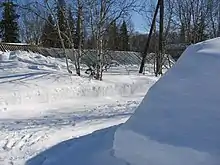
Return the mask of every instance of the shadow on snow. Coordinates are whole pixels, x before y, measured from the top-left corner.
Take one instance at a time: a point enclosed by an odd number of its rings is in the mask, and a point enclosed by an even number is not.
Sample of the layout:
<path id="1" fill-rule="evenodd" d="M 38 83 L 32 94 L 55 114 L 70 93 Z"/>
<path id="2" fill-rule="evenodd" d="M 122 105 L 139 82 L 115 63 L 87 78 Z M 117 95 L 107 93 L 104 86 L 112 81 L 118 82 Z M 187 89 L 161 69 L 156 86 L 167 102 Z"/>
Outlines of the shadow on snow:
<path id="1" fill-rule="evenodd" d="M 121 160 L 112 159 L 113 157 L 113 153 L 112 149 L 114 137 L 114 134 L 116 130 L 119 126 L 112 126 L 114 127 L 107 128 L 102 130 L 96 131 L 91 134 L 79 138 L 75 138 L 65 141 L 64 141 L 52 147 L 30 159 L 26 162 L 26 165 L 60 165 L 60 164 L 67 165 L 102 165 L 107 163 L 101 161 L 108 160 L 108 164 L 114 164 Z M 97 157 L 99 154 L 99 158 Z"/>
<path id="2" fill-rule="evenodd" d="M 31 78 L 34 79 L 40 78 L 44 76 L 46 76 L 52 73 L 53 72 L 30 72 L 32 73 L 17 74 L 10 75 L 0 76 L 0 80 L 2 80 L 4 81 L 0 81 L 0 84 L 8 83 L 11 82 L 23 80 Z M 3 79 L 7 79 L 5 80 Z"/>

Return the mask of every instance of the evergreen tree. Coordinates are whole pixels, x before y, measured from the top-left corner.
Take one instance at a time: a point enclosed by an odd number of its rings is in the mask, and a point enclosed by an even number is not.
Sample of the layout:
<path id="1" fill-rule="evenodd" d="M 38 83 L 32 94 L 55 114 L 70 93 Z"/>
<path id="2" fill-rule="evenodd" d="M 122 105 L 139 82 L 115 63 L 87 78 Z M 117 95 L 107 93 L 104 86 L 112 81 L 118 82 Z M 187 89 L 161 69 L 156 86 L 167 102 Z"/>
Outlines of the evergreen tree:
<path id="1" fill-rule="evenodd" d="M 41 40 L 43 47 L 53 47 L 55 46 L 56 38 L 55 39 L 54 34 L 58 34 L 56 33 L 55 24 L 51 15 L 49 15 L 48 18 L 48 22 L 45 22 L 45 23 L 42 34 L 41 39 Z"/>
<path id="2" fill-rule="evenodd" d="M 119 48 L 119 44 L 118 39 L 119 41 L 118 34 L 118 28 L 116 24 L 116 21 L 115 21 L 111 22 L 111 23 L 108 30 L 108 38 L 107 47 L 111 50 L 118 50 Z"/>
<path id="3" fill-rule="evenodd" d="M 128 34 L 127 25 L 125 21 L 123 21 L 123 22 L 120 29 L 120 50 L 124 51 L 128 51 L 129 49 L 129 35 Z"/>
<path id="4" fill-rule="evenodd" d="M 74 37 L 76 29 L 75 31 L 75 23 L 71 9 L 71 7 L 69 7 L 68 12 L 68 29 L 69 27 L 68 31 L 68 35 L 73 43 L 74 40 Z"/>
<path id="5" fill-rule="evenodd" d="M 2 39 L 3 42 L 10 42 L 14 43 L 19 42 L 19 29 L 17 19 L 18 21 L 19 16 L 20 15 L 16 14 L 16 9 L 17 5 L 10 1 L 2 3 L 3 11 L 2 15 L 2 19 L 0 23 L 0 27 L 1 31 Z"/>
<path id="6" fill-rule="evenodd" d="M 95 49 L 96 47 L 96 40 L 94 36 L 88 36 L 87 39 L 85 39 L 84 43 L 85 41 L 84 48 L 87 49 Z"/>
<path id="7" fill-rule="evenodd" d="M 64 0 L 60 0 L 58 1 L 57 10 L 57 14 L 58 22 L 60 29 L 62 32 L 66 32 L 67 30 L 66 31 L 67 26 L 65 25 L 67 25 L 66 20 L 66 5 Z"/>
<path id="8" fill-rule="evenodd" d="M 180 40 L 179 42 L 181 43 L 185 43 L 186 38 L 185 37 L 185 29 L 184 25 L 181 25 L 180 32 L 180 38 L 179 36 Z"/>
<path id="9" fill-rule="evenodd" d="M 75 40 L 74 44 L 76 50 L 77 49 L 79 48 L 80 41 L 81 42 L 81 46 L 82 45 L 84 41 L 83 27 L 82 23 L 83 25 L 82 14 L 82 6 L 78 6 L 77 17 L 76 27 L 75 36 Z"/>
<path id="10" fill-rule="evenodd" d="M 62 38 L 64 41 L 65 47 L 68 47 L 69 45 L 69 43 L 66 37 L 67 33 L 68 35 L 67 30 L 68 25 L 67 27 L 66 10 L 66 5 L 65 0 L 58 0 L 57 9 L 57 13 L 58 25 L 60 29 Z M 57 47 L 61 47 L 61 44 L 58 34 L 56 35 L 57 39 L 56 39 L 57 41 L 55 45 Z"/>

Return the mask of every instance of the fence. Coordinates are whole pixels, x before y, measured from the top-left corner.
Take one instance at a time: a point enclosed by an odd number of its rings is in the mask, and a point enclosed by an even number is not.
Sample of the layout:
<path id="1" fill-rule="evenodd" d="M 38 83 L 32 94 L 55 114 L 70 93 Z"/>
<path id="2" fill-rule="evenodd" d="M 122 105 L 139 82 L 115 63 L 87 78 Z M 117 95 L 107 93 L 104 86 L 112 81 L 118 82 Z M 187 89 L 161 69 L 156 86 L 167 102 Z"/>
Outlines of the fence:
<path id="1" fill-rule="evenodd" d="M 181 43 L 177 44 L 170 44 L 166 45 L 165 50 L 166 48 L 166 53 L 172 56 L 172 58 L 176 60 L 180 57 L 183 52 L 189 45 L 190 44 L 184 43 Z"/>
<path id="2" fill-rule="evenodd" d="M 30 51 L 32 52 L 41 54 L 45 56 L 50 56 L 59 58 L 64 57 L 64 53 L 63 53 L 62 49 L 58 48 L 47 48 L 30 45 L 19 44 L 1 43 L 0 44 L 0 50 L 4 52 L 7 51 L 14 51 L 18 50 L 23 51 Z M 114 60 L 121 64 L 126 65 L 130 64 L 131 65 L 139 65 L 141 61 L 141 54 L 137 52 L 119 51 L 105 51 L 104 54 L 104 61 L 107 62 Z M 97 57 L 96 56 L 96 51 L 94 50 L 83 50 L 82 55 L 83 53 L 82 59 L 82 63 L 89 64 L 95 63 Z M 77 50 L 70 49 L 66 49 L 67 56 L 73 61 L 75 60 L 74 55 L 76 52 L 77 54 Z"/>
<path id="3" fill-rule="evenodd" d="M 18 50 L 23 51 L 30 51 L 32 52 L 41 54 L 45 56 L 50 56 L 58 58 L 63 57 L 64 57 L 64 54 L 61 48 L 47 48 L 24 44 L 14 43 L 0 43 L 0 50 L 3 51 L 14 51 Z M 104 54 L 104 62 L 108 63 L 109 62 L 113 60 L 114 60 L 123 65 L 139 65 L 141 61 L 141 53 L 137 52 L 125 51 L 105 51 Z M 181 44 L 179 47 L 177 43 L 172 45 L 168 45 L 166 48 L 166 52 L 171 55 L 174 59 L 178 58 L 186 48 L 188 46 Z M 94 50 L 83 50 L 83 54 L 81 62 L 88 65 L 94 64 L 96 61 L 96 51 Z M 67 56 L 73 61 L 75 60 L 74 55 L 78 51 L 76 50 L 70 49 L 66 49 Z M 155 55 L 151 53 L 149 54 L 148 54 L 146 62 L 149 63 L 153 64 L 155 59 Z M 172 59 L 171 56 L 170 59 Z"/>

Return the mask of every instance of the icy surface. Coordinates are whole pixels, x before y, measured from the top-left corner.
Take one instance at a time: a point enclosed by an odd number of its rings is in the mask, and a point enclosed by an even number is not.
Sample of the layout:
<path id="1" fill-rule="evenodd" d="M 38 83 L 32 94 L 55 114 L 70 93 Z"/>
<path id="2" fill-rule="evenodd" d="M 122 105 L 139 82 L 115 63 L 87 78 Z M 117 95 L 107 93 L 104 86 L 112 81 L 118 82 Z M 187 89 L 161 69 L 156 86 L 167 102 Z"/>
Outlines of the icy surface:
<path id="1" fill-rule="evenodd" d="M 220 103 L 220 87 L 219 89 L 220 79 L 218 73 L 220 69 L 220 38 L 206 41 L 189 47 L 183 54 L 175 66 L 171 69 L 150 89 L 140 105 L 130 119 L 118 129 L 115 134 L 114 145 L 115 156 L 120 159 L 124 160 L 128 163 L 134 165 L 220 165 L 220 113 L 219 109 Z"/>

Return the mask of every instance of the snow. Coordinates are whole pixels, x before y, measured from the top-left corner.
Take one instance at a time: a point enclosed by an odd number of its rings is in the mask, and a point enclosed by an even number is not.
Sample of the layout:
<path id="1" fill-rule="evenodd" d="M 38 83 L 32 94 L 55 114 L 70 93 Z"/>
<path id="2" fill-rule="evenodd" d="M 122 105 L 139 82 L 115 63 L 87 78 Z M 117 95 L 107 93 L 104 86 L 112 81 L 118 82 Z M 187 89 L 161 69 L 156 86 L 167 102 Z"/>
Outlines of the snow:
<path id="1" fill-rule="evenodd" d="M 137 75 L 138 66 L 122 66 L 114 67 L 105 72 L 103 78 L 102 82 L 90 79 L 87 75 L 83 74 L 79 77 L 67 73 L 65 65 L 65 59 L 59 58 L 47 57 L 34 53 L 18 51 L 12 52 L 0 52 L 0 165 L 15 164 L 13 165 L 32 164 L 49 164 L 55 160 L 62 163 L 61 157 L 67 155 L 62 149 L 66 150 L 69 148 L 60 148 L 59 143 L 70 141 L 70 146 L 77 136 L 80 140 L 82 135 L 89 136 L 84 138 L 85 144 L 94 146 L 96 144 L 90 144 L 90 138 L 93 143 L 93 132 L 105 128 L 123 123 L 128 119 L 140 102 L 147 91 L 157 80 L 149 71 L 147 75 Z M 117 126 L 98 132 L 98 136 L 94 140 L 101 143 L 103 139 L 103 146 L 100 146 L 100 152 L 106 148 L 104 142 L 108 143 L 107 149 L 111 144 L 100 136 L 104 134 L 112 136 L 107 139 L 112 139 L 114 131 Z M 71 70 L 74 70 L 74 66 L 69 60 Z M 81 152 L 77 152 L 80 160 L 80 156 L 86 149 Z M 87 152 L 88 156 L 94 151 L 92 149 Z M 73 151 L 73 147 L 69 150 L 69 155 Z M 54 148 L 57 144 L 58 148 L 55 152 Z M 55 153 L 60 151 L 59 156 Z"/>
<path id="2" fill-rule="evenodd" d="M 219 95 L 220 91 L 219 87 L 220 79 L 216 73 L 220 68 L 220 37 L 190 46 L 183 54 L 176 64 L 150 88 L 140 104 L 128 120 L 124 118 L 124 122 L 120 122 L 113 121 L 115 126 L 93 132 L 88 135 L 63 141 L 29 159 L 26 163 L 28 165 L 35 165 L 39 164 L 48 165 L 57 165 L 62 164 L 69 165 L 73 164 L 82 165 L 155 165 L 220 165 L 220 120 L 219 105 L 220 99 Z"/>
<path id="3" fill-rule="evenodd" d="M 63 59 L 46 58 L 36 54 L 31 54 L 22 52 L 10 53 L 6 61 L 1 62 L 1 76 L 0 80 L 1 104 L 0 120 L 1 124 L 0 143 L 0 164 L 53 165 L 69 165 L 73 164 L 80 165 L 183 165 L 219 165 L 220 159 L 220 118 L 219 107 L 220 79 L 216 71 L 220 70 L 220 37 L 190 46 L 183 54 L 176 64 L 158 80 L 150 75 L 142 76 L 137 74 L 137 67 L 131 68 L 129 72 L 123 66 L 112 68 L 109 72 L 105 73 L 103 82 L 90 80 L 84 76 L 80 78 L 66 74 L 65 69 L 65 64 Z"/>
<path id="4" fill-rule="evenodd" d="M 114 150 L 114 156 L 125 161 L 129 164 L 136 165 L 172 165 L 220 165 L 220 115 L 219 108 L 220 98 L 219 96 L 220 90 L 219 86 L 220 80 L 217 73 L 220 68 L 220 38 L 216 38 L 189 47 L 183 54 L 173 68 L 166 72 L 164 76 L 152 86 L 135 112 L 128 121 L 115 131 L 113 148 Z"/>

